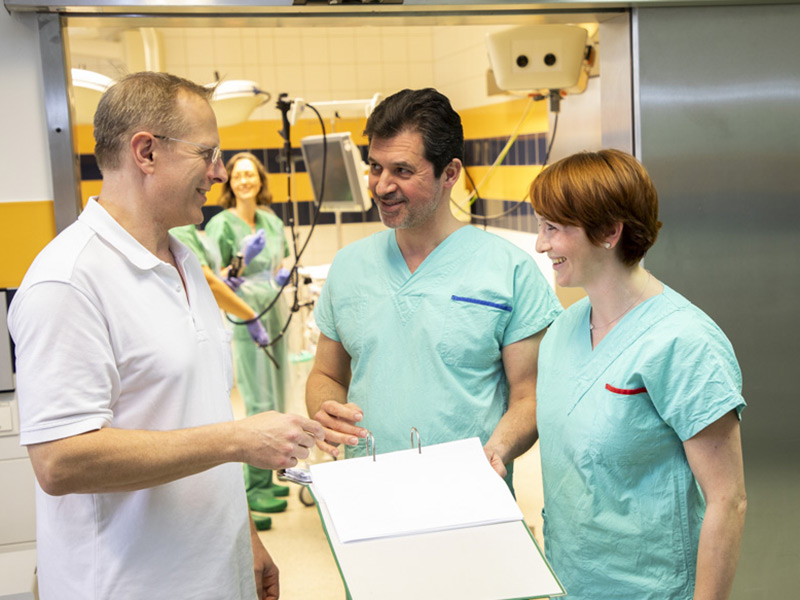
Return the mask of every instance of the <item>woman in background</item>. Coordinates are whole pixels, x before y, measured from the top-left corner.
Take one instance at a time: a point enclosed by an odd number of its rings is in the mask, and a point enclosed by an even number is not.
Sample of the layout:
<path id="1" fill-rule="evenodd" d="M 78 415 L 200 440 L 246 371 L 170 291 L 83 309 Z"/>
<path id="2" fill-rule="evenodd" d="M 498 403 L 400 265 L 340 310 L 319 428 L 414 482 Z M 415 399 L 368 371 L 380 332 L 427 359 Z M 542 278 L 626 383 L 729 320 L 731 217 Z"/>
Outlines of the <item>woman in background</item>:
<path id="1" fill-rule="evenodd" d="M 272 201 L 265 168 L 253 154 L 243 152 L 233 156 L 226 165 L 228 180 L 223 186 L 221 204 L 225 209 L 210 219 L 205 229 L 207 237 L 217 243 L 223 265 L 230 265 L 243 256 L 240 272 L 231 274 L 244 279 L 235 291 L 248 305 L 260 312 L 275 300 L 281 288 L 274 280 L 280 269 L 283 259 L 289 255 L 289 247 L 285 238 L 283 221 L 268 207 Z M 272 359 L 260 348 L 253 343 L 246 327 L 236 326 L 233 335 L 233 349 L 236 384 L 244 403 L 247 415 L 273 410 L 284 412 L 288 364 L 285 337 L 267 348 Z M 248 500 L 251 510 L 262 512 L 281 512 L 287 507 L 286 500 L 276 497 L 288 495 L 288 487 L 272 484 L 272 472 L 246 465 L 245 474 Z M 260 319 L 272 341 L 277 338 L 286 322 L 287 312 L 284 302 L 279 298 Z M 244 255 L 256 236 L 264 236 L 263 250 L 254 255 Z"/>
<path id="2" fill-rule="evenodd" d="M 655 241 L 659 230 L 657 193 L 644 167 L 633 157 L 616 149 L 570 156 L 546 168 L 531 184 L 531 198 L 538 222 L 537 251 L 549 255 L 559 286 L 584 288 L 588 296 L 570 307 L 551 325 L 540 347 L 537 392 L 537 421 L 540 437 L 544 492 L 544 533 L 546 554 L 572 599 L 728 599 L 738 560 L 746 506 L 739 418 L 745 403 L 741 395 L 741 373 L 729 340 L 706 314 L 647 272 L 639 262 Z"/>

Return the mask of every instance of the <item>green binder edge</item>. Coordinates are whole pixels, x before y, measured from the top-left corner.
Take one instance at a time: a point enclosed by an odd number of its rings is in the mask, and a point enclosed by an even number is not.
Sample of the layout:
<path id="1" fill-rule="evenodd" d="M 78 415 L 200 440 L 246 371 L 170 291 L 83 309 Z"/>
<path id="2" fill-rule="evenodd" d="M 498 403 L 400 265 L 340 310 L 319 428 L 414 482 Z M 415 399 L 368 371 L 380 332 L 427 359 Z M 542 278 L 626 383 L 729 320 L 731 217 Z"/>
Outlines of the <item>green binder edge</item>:
<path id="1" fill-rule="evenodd" d="M 319 518 L 321 524 L 333 556 L 342 581 L 345 588 L 346 596 L 347 600 L 353 600 L 345 577 L 342 571 L 337 554 L 332 545 L 326 524 L 319 507 L 319 502 L 316 497 L 312 488 L 308 485 L 308 489 L 312 496 Z"/>

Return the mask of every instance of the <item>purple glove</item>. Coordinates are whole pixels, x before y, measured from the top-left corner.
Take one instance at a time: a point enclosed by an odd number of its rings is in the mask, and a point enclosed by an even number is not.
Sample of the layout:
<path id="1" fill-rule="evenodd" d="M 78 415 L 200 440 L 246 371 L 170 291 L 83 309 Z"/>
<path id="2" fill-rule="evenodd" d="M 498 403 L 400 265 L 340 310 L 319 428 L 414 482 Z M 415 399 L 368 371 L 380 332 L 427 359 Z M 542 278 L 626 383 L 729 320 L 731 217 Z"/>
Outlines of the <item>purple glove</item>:
<path id="1" fill-rule="evenodd" d="M 265 233 L 263 229 L 258 229 L 254 235 L 248 237 L 248 238 L 245 242 L 243 250 L 244 262 L 245 266 L 249 264 L 255 256 L 256 256 L 264 249 L 266 242 Z"/>
<path id="2" fill-rule="evenodd" d="M 279 286 L 284 286 L 289 279 L 291 275 L 291 271 L 285 268 L 281 268 L 274 277 L 275 283 Z"/>
<path id="3" fill-rule="evenodd" d="M 267 346 L 270 342 L 269 335 L 260 321 L 257 320 L 246 324 L 246 327 L 253 340 L 260 346 Z"/>
<path id="4" fill-rule="evenodd" d="M 245 280 L 245 278 L 241 277 L 228 277 L 222 280 L 232 291 L 236 292 Z"/>

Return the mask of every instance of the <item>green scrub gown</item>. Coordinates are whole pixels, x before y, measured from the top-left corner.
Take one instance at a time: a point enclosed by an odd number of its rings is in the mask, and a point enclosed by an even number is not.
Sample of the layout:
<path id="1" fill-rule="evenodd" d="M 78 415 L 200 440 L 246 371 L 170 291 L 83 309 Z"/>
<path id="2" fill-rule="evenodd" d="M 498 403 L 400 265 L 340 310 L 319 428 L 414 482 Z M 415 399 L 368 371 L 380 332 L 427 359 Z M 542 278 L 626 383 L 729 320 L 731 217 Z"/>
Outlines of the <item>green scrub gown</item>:
<path id="1" fill-rule="evenodd" d="M 198 259 L 202 266 L 207 266 L 215 272 L 219 272 L 220 260 L 215 243 L 204 243 L 200 237 L 195 225 L 187 225 L 170 229 L 171 234 L 190 249 Z"/>
<path id="2" fill-rule="evenodd" d="M 593 350 L 589 326 L 590 306 L 586 298 L 571 306 L 549 329 L 540 346 L 537 391 L 537 421 L 540 437 L 544 500 L 544 534 L 546 555 L 572 600 L 689 600 L 693 597 L 699 536 L 706 505 L 684 453 L 683 442 L 734 409 L 738 413 L 746 406 L 741 394 L 741 373 L 730 342 L 710 318 L 683 297 L 666 286 L 662 294 L 649 299 L 627 314 Z"/>
<path id="3" fill-rule="evenodd" d="M 237 325 L 234 329 L 232 344 L 236 382 L 248 416 L 271 410 L 284 412 L 288 373 L 288 356 L 285 338 L 268 348 L 280 368 L 276 367 L 259 347 L 254 344 L 245 326 Z M 284 225 L 281 219 L 270 211 L 257 209 L 255 219 L 255 228 L 265 230 L 266 244 L 263 250 L 245 267 L 240 275 L 246 279 L 236 292 L 247 304 L 259 312 L 273 301 L 280 289 L 272 280 L 275 273 L 280 267 L 282 259 L 289 256 L 289 247 L 284 234 Z M 244 238 L 254 233 L 246 223 L 230 210 L 223 210 L 209 221 L 205 230 L 208 238 L 216 242 L 223 266 L 227 266 L 235 255 L 241 251 Z M 245 477 L 249 499 L 263 493 L 270 494 L 272 487 L 272 472 L 246 465 Z M 288 311 L 283 300 L 279 299 L 261 320 L 271 339 L 275 339 L 285 324 Z"/>

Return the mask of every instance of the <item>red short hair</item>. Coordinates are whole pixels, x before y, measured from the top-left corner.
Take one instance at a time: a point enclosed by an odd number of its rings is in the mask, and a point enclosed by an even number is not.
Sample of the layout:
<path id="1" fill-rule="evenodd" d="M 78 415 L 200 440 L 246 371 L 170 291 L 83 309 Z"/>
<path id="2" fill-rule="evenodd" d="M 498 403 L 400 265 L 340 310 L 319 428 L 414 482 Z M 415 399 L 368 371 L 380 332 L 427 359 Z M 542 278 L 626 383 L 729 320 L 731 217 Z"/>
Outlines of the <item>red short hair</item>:
<path id="1" fill-rule="evenodd" d="M 596 152 L 582 152 L 565 158 L 544 169 L 533 181 L 530 188 L 530 198 L 536 213 L 543 218 L 559 224 L 583 227 L 591 243 L 600 245 L 618 222 L 623 224 L 618 250 L 622 262 L 630 266 L 640 261 L 655 242 L 662 224 L 658 219 L 658 198 L 656 189 L 645 168 L 636 158 L 622 151 L 610 149 Z"/>

